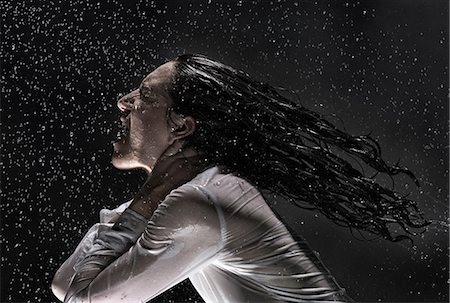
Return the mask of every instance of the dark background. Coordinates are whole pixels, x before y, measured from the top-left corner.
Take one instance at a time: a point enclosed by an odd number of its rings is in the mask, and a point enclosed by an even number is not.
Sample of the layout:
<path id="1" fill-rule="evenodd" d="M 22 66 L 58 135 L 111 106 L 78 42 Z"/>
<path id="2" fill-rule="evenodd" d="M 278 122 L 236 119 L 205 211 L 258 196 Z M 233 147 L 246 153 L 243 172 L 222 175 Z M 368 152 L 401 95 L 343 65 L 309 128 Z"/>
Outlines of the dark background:
<path id="1" fill-rule="evenodd" d="M 85 1 L 2 1 L 1 69 L 1 302 L 56 302 L 50 290 L 51 279 L 58 266 L 67 258 L 90 226 L 97 221 L 100 208 L 112 208 L 132 197 L 145 178 L 141 171 L 126 172 L 117 170 L 110 164 L 111 140 L 115 136 L 118 113 L 114 105 L 119 96 L 137 86 L 144 76 L 167 59 L 186 52 L 200 52 L 243 70 L 258 79 L 295 91 L 291 95 L 304 105 L 325 115 L 337 114 L 344 122 L 330 116 L 331 121 L 357 135 L 371 133 L 382 145 L 384 158 L 391 164 L 398 160 L 415 172 L 423 185 L 420 190 L 404 177 L 395 178 L 397 190 L 417 200 L 427 216 L 438 221 L 448 221 L 448 0 L 368 1 L 138 1 Z M 281 201 L 270 201 L 292 227 L 308 240 L 341 285 L 357 302 L 448 302 L 448 230 L 445 225 L 433 224 L 425 234 L 416 238 L 413 248 L 408 242 L 392 243 L 383 240 L 359 241 L 348 232 L 315 213 L 289 206 Z M 190 302 L 202 300 L 188 283 L 182 283 L 154 301 Z"/>

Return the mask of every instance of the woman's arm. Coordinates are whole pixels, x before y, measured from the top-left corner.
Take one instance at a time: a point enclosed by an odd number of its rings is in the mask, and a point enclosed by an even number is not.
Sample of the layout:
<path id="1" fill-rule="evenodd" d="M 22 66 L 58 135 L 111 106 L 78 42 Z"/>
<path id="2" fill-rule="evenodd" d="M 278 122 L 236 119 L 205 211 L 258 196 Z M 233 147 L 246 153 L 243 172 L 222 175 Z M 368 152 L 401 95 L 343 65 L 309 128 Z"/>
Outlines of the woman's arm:
<path id="1" fill-rule="evenodd" d="M 92 280 L 106 267 L 112 262 L 124 253 L 133 245 L 143 232 L 147 224 L 148 220 L 130 209 L 126 209 L 113 226 L 99 233 L 98 237 L 94 242 L 84 258 L 74 265 L 75 274 L 72 279 L 68 290 L 64 299 L 65 302 L 70 301 L 72 297 L 76 296 L 79 291 L 87 287 Z"/>
<path id="2" fill-rule="evenodd" d="M 99 268 L 105 265 L 104 255 L 100 256 L 93 255 L 90 259 L 88 266 L 81 270 L 87 273 L 81 280 L 72 284 L 65 302 L 72 302 L 140 302 L 148 300 L 154 297 L 188 277 L 191 273 L 214 259 L 217 253 L 222 248 L 222 241 L 218 216 L 216 209 L 201 190 L 190 185 L 186 184 L 170 193 L 164 201 L 158 207 L 144 232 L 135 245 L 104 269 L 100 269 L 100 273 L 90 275 L 90 270 L 96 266 Z"/>
<path id="3" fill-rule="evenodd" d="M 145 227 L 144 220 L 151 218 L 154 211 L 169 192 L 185 183 L 193 178 L 206 164 L 201 157 L 195 154 L 188 157 L 184 154 L 180 154 L 159 160 L 150 177 L 134 198 L 132 202 L 129 206 L 129 214 L 135 214 L 134 218 L 141 216 L 140 229 L 134 229 L 120 230 L 120 226 L 116 223 L 114 227 L 102 233 L 101 239 L 95 240 L 93 247 L 87 254 L 85 260 L 77 265 L 76 273 L 71 281 L 73 291 L 66 295 L 66 300 L 74 295 L 75 289 L 81 289 L 91 281 L 107 266 L 123 253 L 129 249 L 134 243 L 125 239 L 132 239 L 136 240 L 140 235 Z M 91 256 L 96 256 L 98 259 L 90 259 Z M 130 219 L 122 218 L 127 223 Z"/>
<path id="4" fill-rule="evenodd" d="M 119 217 L 126 208 L 130 205 L 131 201 L 129 201 L 122 204 L 117 208 L 112 210 L 102 209 L 100 212 L 100 222 L 93 225 L 88 231 L 80 242 L 75 250 L 71 255 L 59 268 L 54 276 L 51 287 L 54 294 L 60 301 L 63 301 L 69 287 L 72 278 L 75 273 L 74 266 L 75 264 L 84 258 L 98 236 L 99 232 L 111 228 L 113 224 Z"/>

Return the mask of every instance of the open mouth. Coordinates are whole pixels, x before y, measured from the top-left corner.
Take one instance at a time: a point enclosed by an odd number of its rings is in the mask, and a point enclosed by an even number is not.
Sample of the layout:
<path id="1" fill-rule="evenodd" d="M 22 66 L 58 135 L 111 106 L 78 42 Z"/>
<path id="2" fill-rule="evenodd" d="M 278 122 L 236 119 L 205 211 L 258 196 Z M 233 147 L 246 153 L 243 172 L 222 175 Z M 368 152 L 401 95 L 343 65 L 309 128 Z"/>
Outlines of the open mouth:
<path id="1" fill-rule="evenodd" d="M 128 124 L 127 125 L 128 120 L 127 118 L 130 112 L 128 111 L 121 111 L 120 116 L 120 121 L 116 121 L 118 122 L 117 125 L 118 127 L 115 139 L 114 139 L 113 143 L 120 141 L 122 141 L 127 137 L 129 133 L 129 129 Z"/>
<path id="2" fill-rule="evenodd" d="M 129 130 L 127 126 L 122 124 L 123 123 L 119 123 L 118 128 L 119 128 L 116 135 L 116 141 L 119 141 L 127 137 L 129 133 Z"/>

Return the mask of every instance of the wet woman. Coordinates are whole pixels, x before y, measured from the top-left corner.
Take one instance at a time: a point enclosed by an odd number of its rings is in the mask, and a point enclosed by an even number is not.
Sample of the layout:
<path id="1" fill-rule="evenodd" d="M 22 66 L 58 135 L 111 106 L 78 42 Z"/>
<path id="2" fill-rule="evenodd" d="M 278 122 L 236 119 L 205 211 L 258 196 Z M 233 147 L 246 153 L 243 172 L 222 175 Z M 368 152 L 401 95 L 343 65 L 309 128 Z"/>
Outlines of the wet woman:
<path id="1" fill-rule="evenodd" d="M 146 77 L 137 89 L 120 99 L 117 104 L 122 113 L 121 120 L 127 132 L 114 144 L 113 165 L 120 169 L 142 168 L 149 174 L 146 182 L 132 200 L 112 211 L 102 210 L 99 223 L 91 228 L 71 256 L 56 273 L 52 285 L 53 293 L 63 302 L 146 302 L 188 277 L 205 302 L 346 302 L 351 301 L 304 240 L 289 231 L 267 204 L 262 191 L 272 192 L 301 207 L 318 210 L 337 224 L 364 231 L 395 241 L 408 238 L 408 227 L 423 227 L 428 223 L 422 216 L 414 202 L 379 184 L 351 165 L 347 157 L 355 157 L 377 171 L 391 175 L 405 173 L 416 179 L 406 168 L 388 165 L 381 159 L 379 145 L 369 136 L 353 136 L 338 129 L 319 115 L 282 96 L 271 86 L 251 79 L 249 75 L 201 55 L 183 55 L 160 66 Z M 387 226 L 393 223 L 403 228 L 405 235 L 393 235 Z"/>

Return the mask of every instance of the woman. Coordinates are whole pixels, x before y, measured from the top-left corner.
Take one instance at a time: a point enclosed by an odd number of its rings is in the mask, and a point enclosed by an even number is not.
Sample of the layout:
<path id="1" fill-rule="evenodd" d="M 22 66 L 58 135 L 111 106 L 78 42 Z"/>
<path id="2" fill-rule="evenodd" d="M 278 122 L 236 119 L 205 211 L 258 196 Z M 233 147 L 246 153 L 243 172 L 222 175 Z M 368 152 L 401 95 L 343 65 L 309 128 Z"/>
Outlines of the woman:
<path id="1" fill-rule="evenodd" d="M 149 176 L 133 200 L 112 211 L 103 210 L 100 215 L 101 223 L 94 225 L 71 256 L 56 273 L 52 286 L 54 294 L 65 302 L 144 302 L 153 298 L 186 278 L 190 280 L 206 302 L 347 302 L 351 300 L 336 282 L 304 240 L 293 236 L 270 208 L 259 190 L 271 191 L 302 207 L 318 210 L 337 224 L 370 232 L 392 241 L 410 238 L 406 235 L 393 235 L 387 225 L 396 222 L 407 234 L 413 234 L 407 228 L 427 226 L 415 203 L 380 185 L 364 175 L 347 161 L 348 156 L 356 157 L 378 171 L 391 175 L 406 173 L 416 180 L 406 168 L 388 165 L 381 159 L 379 145 L 368 136 L 352 136 L 337 129 L 319 115 L 285 98 L 269 85 L 250 79 L 248 75 L 201 55 L 183 55 L 160 66 L 143 80 L 139 87 L 118 101 L 118 107 L 123 113 L 121 120 L 127 131 L 114 146 L 113 165 L 120 169 L 144 168 Z"/>

